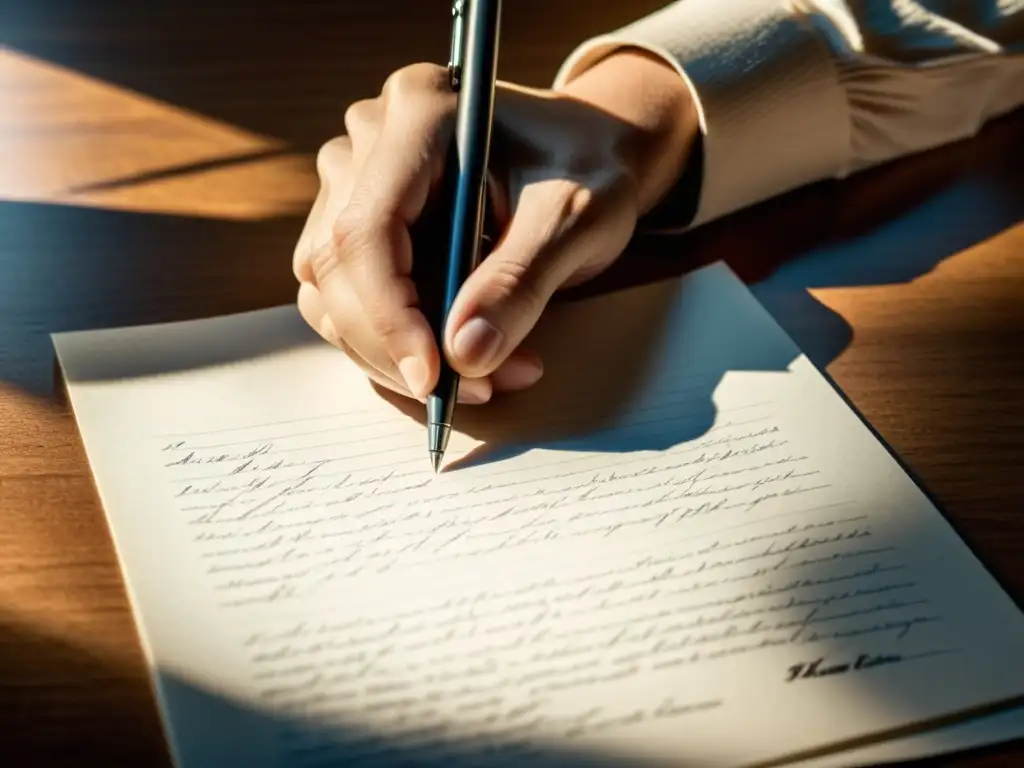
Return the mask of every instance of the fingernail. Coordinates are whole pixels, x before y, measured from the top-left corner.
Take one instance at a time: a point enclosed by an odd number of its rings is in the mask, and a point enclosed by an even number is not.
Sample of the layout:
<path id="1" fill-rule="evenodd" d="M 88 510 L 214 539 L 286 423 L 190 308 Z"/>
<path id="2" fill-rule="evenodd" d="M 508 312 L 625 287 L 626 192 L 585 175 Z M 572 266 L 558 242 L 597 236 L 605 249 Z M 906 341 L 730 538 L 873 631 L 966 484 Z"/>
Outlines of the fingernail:
<path id="1" fill-rule="evenodd" d="M 458 394 L 458 401 L 469 404 L 483 404 L 490 400 L 492 393 L 492 389 L 491 382 L 487 379 L 480 379 L 464 377 L 460 379 Z"/>
<path id="2" fill-rule="evenodd" d="M 460 385 L 458 396 L 458 402 L 471 405 L 478 405 L 486 403 L 489 399 L 489 393 L 482 393 L 472 388 L 468 388 Z"/>
<path id="3" fill-rule="evenodd" d="M 484 319 L 480 317 L 474 317 L 465 323 L 454 336 L 452 352 L 460 361 L 480 366 L 486 366 L 494 357 L 497 353 L 502 341 L 502 332 L 496 328 Z"/>
<path id="4" fill-rule="evenodd" d="M 536 383 L 543 374 L 543 364 L 537 359 L 512 357 L 504 362 L 492 375 L 495 386 L 499 389 L 512 391 L 528 388 Z"/>
<path id="5" fill-rule="evenodd" d="M 399 361 L 398 368 L 410 391 L 414 395 L 420 395 L 426 384 L 426 379 L 427 373 L 426 368 L 420 360 L 414 356 L 408 356 Z"/>

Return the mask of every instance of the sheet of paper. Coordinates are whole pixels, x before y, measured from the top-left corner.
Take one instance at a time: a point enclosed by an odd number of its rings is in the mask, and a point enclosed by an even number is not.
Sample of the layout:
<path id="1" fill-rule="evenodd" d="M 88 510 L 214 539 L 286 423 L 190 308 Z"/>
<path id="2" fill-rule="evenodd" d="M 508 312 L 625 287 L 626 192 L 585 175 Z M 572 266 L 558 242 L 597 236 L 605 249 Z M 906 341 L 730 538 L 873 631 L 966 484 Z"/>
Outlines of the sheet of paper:
<path id="1" fill-rule="evenodd" d="M 879 749 L 871 741 L 1024 696 L 1024 622 L 1020 611 L 911 480 L 727 268 L 717 264 L 685 278 L 552 309 L 533 341 L 548 363 L 539 389 L 479 408 L 462 407 L 446 470 L 435 477 L 426 458 L 421 405 L 380 395 L 342 355 L 317 341 L 291 308 L 171 325 L 58 335 L 54 341 L 123 567 L 177 760 L 183 768 L 228 763 L 259 766 L 436 764 L 450 766 L 486 764 L 733 766 L 815 757 L 825 748 Z M 901 744 L 935 745 L 937 737 L 912 736 Z"/>

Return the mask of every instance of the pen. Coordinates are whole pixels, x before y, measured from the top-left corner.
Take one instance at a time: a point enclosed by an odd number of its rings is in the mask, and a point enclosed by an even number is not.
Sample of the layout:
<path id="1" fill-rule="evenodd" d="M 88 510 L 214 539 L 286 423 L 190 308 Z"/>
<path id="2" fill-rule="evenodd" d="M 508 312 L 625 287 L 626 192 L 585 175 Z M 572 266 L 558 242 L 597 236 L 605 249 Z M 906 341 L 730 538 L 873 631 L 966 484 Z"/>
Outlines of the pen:
<path id="1" fill-rule="evenodd" d="M 492 130 L 501 4 L 499 0 L 454 0 L 450 56 L 448 67 L 451 86 L 458 94 L 454 147 L 447 160 L 453 175 L 450 235 L 437 341 L 443 351 L 444 329 L 456 297 L 465 280 L 479 262 L 487 204 L 487 172 Z M 426 399 L 428 448 L 433 470 L 439 471 L 451 432 L 460 378 L 447 362 L 442 351 L 439 383 Z"/>

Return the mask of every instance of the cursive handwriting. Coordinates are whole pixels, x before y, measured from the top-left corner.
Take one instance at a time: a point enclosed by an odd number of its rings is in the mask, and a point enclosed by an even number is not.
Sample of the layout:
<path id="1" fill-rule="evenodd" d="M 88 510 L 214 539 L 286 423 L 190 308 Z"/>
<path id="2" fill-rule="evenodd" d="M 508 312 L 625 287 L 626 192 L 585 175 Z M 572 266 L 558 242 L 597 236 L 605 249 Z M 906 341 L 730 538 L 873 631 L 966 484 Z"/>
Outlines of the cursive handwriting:
<path id="1" fill-rule="evenodd" d="M 680 553 L 644 557 L 613 567 L 594 567 L 567 576 L 528 581 L 505 588 L 463 591 L 457 595 L 411 603 L 399 612 L 383 606 L 372 612 L 354 613 L 337 622 L 313 618 L 249 635 L 245 643 L 264 704 L 298 717 L 355 719 L 372 711 L 377 725 L 390 733 L 413 727 L 439 728 L 447 735 L 472 712 L 472 733 L 486 732 L 503 743 L 516 740 L 525 727 L 508 712 L 547 712 L 552 700 L 574 700 L 581 718 L 600 690 L 665 672 L 710 664 L 734 664 L 738 659 L 788 648 L 817 647 L 852 633 L 900 640 L 915 627 L 939 620 L 895 558 L 862 546 L 849 547 L 845 568 L 815 578 L 793 565 L 794 554 L 815 548 L 870 540 L 862 519 L 836 519 L 777 528 L 763 533 L 721 537 Z M 626 727 L 632 722 L 630 713 L 604 716 L 605 727 Z M 549 732 L 551 721 L 531 719 L 530 736 Z M 563 732 L 582 735 L 590 731 L 580 727 Z"/>
<path id="2" fill-rule="evenodd" d="M 474 561 L 561 540 L 578 544 L 611 537 L 682 536 L 696 523 L 742 521 L 767 504 L 813 499 L 828 486 L 804 454 L 791 450 L 779 427 L 755 418 L 756 424 L 725 424 L 696 441 L 662 452 L 602 461 L 580 454 L 533 469 L 476 473 L 465 483 L 444 483 L 421 471 L 372 465 L 359 469 L 314 450 L 296 450 L 285 435 L 271 441 L 201 447 L 186 439 L 163 447 L 164 469 L 206 571 L 226 607 L 299 601 L 350 578 L 447 562 Z"/>
<path id="3" fill-rule="evenodd" d="M 646 691 L 652 676 L 687 675 L 711 668 L 729 670 L 759 656 L 813 659 L 788 665 L 791 681 L 838 674 L 843 662 L 827 662 L 827 650 L 839 642 L 899 642 L 942 620 L 892 544 L 877 540 L 873 518 L 836 497 L 825 474 L 768 411 L 747 411 L 744 421 L 724 421 L 699 439 L 659 451 L 614 455 L 568 453 L 539 462 L 520 460 L 437 477 L 398 461 L 376 462 L 377 448 L 354 439 L 306 447 L 306 434 L 278 434 L 230 444 L 203 445 L 187 437 L 161 447 L 161 467 L 211 589 L 224 607 L 247 617 L 244 650 L 261 705 L 302 721 L 371 722 L 384 739 L 358 729 L 350 739 L 296 735 L 291 749 L 301 765 L 328 764 L 339 756 L 385 760 L 410 743 L 446 762 L 455 746 L 528 752 L 538 739 L 550 736 L 572 739 L 633 728 L 658 718 L 698 718 L 729 703 L 721 697 L 655 701 L 607 696 L 608 689 Z M 366 577 L 399 579 L 387 599 L 369 603 L 356 599 Z M 439 567 L 460 576 L 435 595 L 427 586 Z M 849 670 L 898 663 L 881 656 L 848 661 Z M 512 577 L 484 578 L 499 556 Z M 536 564 L 571 554 L 576 559 L 548 568 Z"/>
<path id="4" fill-rule="evenodd" d="M 918 652 L 911 654 L 891 653 L 861 653 L 849 660 L 839 661 L 828 660 L 824 657 L 819 657 L 811 661 L 794 664 L 787 669 L 786 683 L 798 680 L 810 680 L 900 664 L 934 656 L 959 652 L 959 649 L 945 649 L 932 651 Z"/>

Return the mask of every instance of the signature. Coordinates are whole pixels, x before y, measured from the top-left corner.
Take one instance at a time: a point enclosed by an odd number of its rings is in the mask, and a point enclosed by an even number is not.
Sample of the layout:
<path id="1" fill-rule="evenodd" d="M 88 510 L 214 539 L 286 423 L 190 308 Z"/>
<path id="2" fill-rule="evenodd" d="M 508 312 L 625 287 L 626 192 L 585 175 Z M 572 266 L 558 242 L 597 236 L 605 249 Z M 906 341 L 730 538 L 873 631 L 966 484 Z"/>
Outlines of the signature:
<path id="1" fill-rule="evenodd" d="M 861 654 L 851 661 L 839 662 L 829 662 L 823 657 L 807 662 L 802 662 L 789 667 L 786 682 L 790 682 L 800 679 L 811 679 L 852 672 L 897 663 L 904 661 L 904 657 L 898 654 L 883 655 Z"/>

